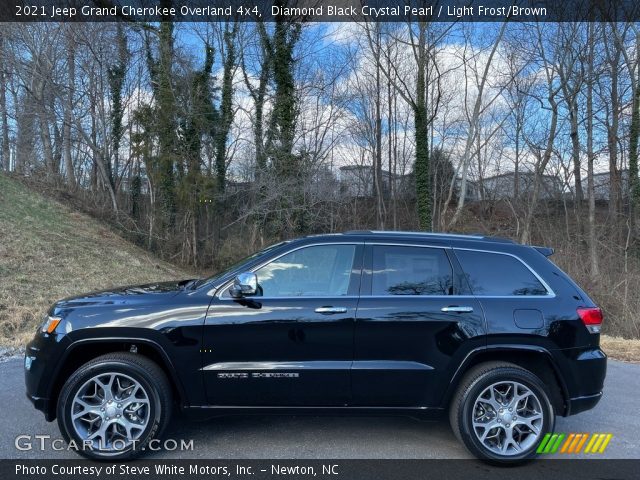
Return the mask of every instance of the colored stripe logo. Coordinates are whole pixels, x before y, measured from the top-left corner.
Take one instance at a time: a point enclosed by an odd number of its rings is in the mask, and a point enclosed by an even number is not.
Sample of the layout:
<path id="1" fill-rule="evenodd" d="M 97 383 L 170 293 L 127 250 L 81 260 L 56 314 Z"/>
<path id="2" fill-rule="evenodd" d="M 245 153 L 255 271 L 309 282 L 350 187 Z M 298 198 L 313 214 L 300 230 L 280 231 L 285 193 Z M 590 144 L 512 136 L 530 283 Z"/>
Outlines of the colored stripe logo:
<path id="1" fill-rule="evenodd" d="M 567 434 L 561 433 L 547 433 L 542 440 L 537 449 L 537 454 L 553 454 L 557 453 L 566 454 L 577 454 L 581 453 L 592 454 L 603 454 L 613 436 L 611 433 L 571 433 Z"/>

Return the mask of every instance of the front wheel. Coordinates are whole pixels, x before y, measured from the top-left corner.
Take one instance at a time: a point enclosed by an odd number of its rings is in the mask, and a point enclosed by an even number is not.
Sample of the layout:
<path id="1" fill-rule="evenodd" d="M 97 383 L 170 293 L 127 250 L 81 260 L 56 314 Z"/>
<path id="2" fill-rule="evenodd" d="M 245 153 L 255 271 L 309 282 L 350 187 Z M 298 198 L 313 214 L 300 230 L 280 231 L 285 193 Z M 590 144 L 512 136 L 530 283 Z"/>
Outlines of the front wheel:
<path id="1" fill-rule="evenodd" d="M 148 446 L 149 442 L 160 435 L 169 422 L 172 404 L 170 386 L 165 374 L 159 366 L 144 356 L 128 353 L 113 353 L 98 357 L 76 370 L 65 383 L 58 398 L 57 415 L 60 430 L 66 441 L 81 455 L 94 459 L 125 460 L 137 456 Z"/>
<path id="2" fill-rule="evenodd" d="M 508 464 L 521 463 L 534 457 L 538 446 L 546 433 L 553 430 L 555 419 L 553 407 L 549 399 L 549 395 L 543 382 L 531 372 L 513 364 L 506 363 L 490 362 L 474 368 L 464 377 L 450 406 L 450 420 L 453 431 L 471 453 L 479 458 L 493 463 Z"/>

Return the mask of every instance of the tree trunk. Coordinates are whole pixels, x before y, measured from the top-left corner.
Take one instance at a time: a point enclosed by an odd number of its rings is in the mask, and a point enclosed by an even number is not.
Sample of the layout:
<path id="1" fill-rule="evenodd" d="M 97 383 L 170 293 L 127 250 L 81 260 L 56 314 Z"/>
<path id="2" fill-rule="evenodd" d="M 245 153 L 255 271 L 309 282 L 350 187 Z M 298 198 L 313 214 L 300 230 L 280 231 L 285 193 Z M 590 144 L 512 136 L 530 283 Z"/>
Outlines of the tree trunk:
<path id="1" fill-rule="evenodd" d="M 607 140 L 609 155 L 610 190 L 609 207 L 609 214 L 612 221 L 617 224 L 617 217 L 619 210 L 621 194 L 620 181 L 617 158 L 618 150 L 618 137 L 619 115 L 618 72 L 619 52 L 616 52 L 615 58 L 611 60 L 611 93 L 610 98 L 611 114 L 611 118 L 607 126 Z"/>
<path id="2" fill-rule="evenodd" d="M 574 197 L 574 208 L 577 230 L 582 242 L 584 231 L 584 223 L 582 213 L 583 209 L 584 195 L 582 184 L 581 162 L 580 155 L 581 151 L 579 135 L 578 116 L 578 105 L 574 96 L 569 103 L 570 129 L 570 135 L 572 147 L 572 156 L 575 194 Z"/>
<path id="3" fill-rule="evenodd" d="M 50 127 L 47 116 L 42 105 L 38 101 L 38 118 L 40 130 L 40 136 L 43 147 L 44 159 L 47 171 L 52 178 L 56 177 L 59 173 L 56 167 L 53 146 L 51 139 L 51 134 Z"/>
<path id="4" fill-rule="evenodd" d="M 123 119 L 124 111 L 122 97 L 125 77 L 129 54 L 126 35 L 121 24 L 119 22 L 116 28 L 116 42 L 118 46 L 118 53 L 117 60 L 113 65 L 109 67 L 108 75 L 110 95 L 112 100 L 112 105 L 110 118 L 111 136 L 111 142 L 113 158 L 113 168 L 111 169 L 115 191 L 119 191 L 120 177 L 120 152 L 121 140 L 123 133 Z"/>
<path id="5" fill-rule="evenodd" d="M 640 210 L 640 181 L 638 177 L 638 144 L 640 136 L 640 62 L 637 62 L 635 72 L 635 78 L 632 78 L 633 94 L 631 121 L 629 132 L 629 196 L 630 216 L 632 224 L 635 223 L 635 218 Z M 638 33 L 636 40 L 636 51 L 640 54 L 640 33 Z"/>
<path id="6" fill-rule="evenodd" d="M 557 133 L 558 115 L 558 106 L 555 97 L 555 93 L 551 90 L 554 88 L 552 83 L 549 82 L 550 95 L 548 99 L 551 107 L 551 123 L 549 129 L 548 140 L 542 157 L 536 166 L 534 174 L 534 181 L 533 190 L 527 206 L 521 237 L 521 243 L 526 244 L 530 243 L 531 237 L 532 220 L 537 206 L 542 178 L 547 165 L 550 160 L 553 153 L 553 147 Z"/>
<path id="7" fill-rule="evenodd" d="M 520 157 L 520 142 L 521 126 L 518 119 L 517 122 L 515 136 L 515 149 L 514 172 L 514 199 L 517 203 L 520 193 L 519 177 Z M 483 195 L 482 188 L 480 191 L 481 196 Z"/>
<path id="8" fill-rule="evenodd" d="M 6 91 L 7 87 L 7 71 L 8 67 L 7 56 L 4 46 L 4 33 L 1 26 L 0 29 L 0 115 L 2 134 L 1 138 L 2 142 L 2 147 L 0 151 L 0 171 L 5 170 L 10 171 L 10 154 L 8 117 Z"/>
<path id="9" fill-rule="evenodd" d="M 71 126 L 73 111 L 75 88 L 74 90 L 75 80 L 75 41 L 72 35 L 72 29 L 76 26 L 73 24 L 67 24 L 67 60 L 68 64 L 67 95 L 65 100 L 64 113 L 63 138 L 63 156 L 67 182 L 71 190 L 75 190 L 76 186 L 76 182 L 72 157 Z"/>
<path id="10" fill-rule="evenodd" d="M 587 93 L 586 108 L 587 126 L 586 124 L 587 134 L 588 180 L 588 241 L 589 249 L 590 269 L 591 277 L 596 278 L 599 274 L 596 228 L 595 207 L 594 165 L 595 157 L 593 143 L 593 113 L 594 53 L 594 23 L 588 23 L 588 54 Z"/>
<path id="11" fill-rule="evenodd" d="M 158 58 L 154 59 L 150 39 L 146 38 L 147 61 L 155 97 L 156 107 L 154 111 L 155 115 L 155 122 L 158 139 L 157 167 L 153 170 L 156 176 L 154 180 L 157 190 L 156 206 L 159 210 L 156 220 L 155 228 L 158 233 L 168 235 L 175 229 L 176 203 L 176 148 L 178 144 L 176 119 L 177 115 L 176 97 L 173 87 L 173 64 L 175 59 L 174 44 L 174 25 L 169 18 L 163 18 L 158 29 Z M 161 4 L 166 6 L 171 3 L 165 0 Z"/>
<path id="12" fill-rule="evenodd" d="M 234 93 L 233 82 L 233 77 L 236 66 L 236 54 L 234 41 L 237 33 L 238 24 L 234 23 L 233 30 L 225 32 L 224 37 L 226 49 L 224 63 L 219 122 L 217 126 L 216 143 L 216 169 L 218 190 L 220 194 L 224 193 L 226 178 L 227 144 L 229 133 L 232 125 L 234 113 L 233 114 L 232 103 Z"/>
<path id="13" fill-rule="evenodd" d="M 382 121 L 381 114 L 382 88 L 380 70 L 381 70 L 380 59 L 380 25 L 376 23 L 376 50 L 374 53 L 376 57 L 376 89 L 375 110 L 376 114 L 375 123 L 375 154 L 374 177 L 376 200 L 377 228 L 384 231 L 385 219 L 385 213 L 382 170 Z"/>
<path id="14" fill-rule="evenodd" d="M 473 112 L 469 121 L 469 130 L 467 136 L 464 153 L 462 159 L 462 170 L 459 195 L 458 200 L 454 214 L 448 226 L 448 230 L 457 224 L 466 201 L 467 180 L 470 161 L 471 151 L 476 135 L 478 135 L 480 111 L 482 105 L 484 88 L 486 84 L 491 64 L 506 29 L 507 22 L 505 21 L 502 26 L 494 43 L 491 51 L 486 62 L 482 77 L 478 86 L 478 91 L 474 106 Z"/>
<path id="15" fill-rule="evenodd" d="M 426 33 L 426 24 L 422 23 L 420 25 L 417 61 L 416 99 L 414 107 L 415 145 L 415 179 L 418 217 L 420 230 L 432 231 L 432 201 L 430 189 L 429 174 L 428 117 L 426 91 L 427 60 Z"/>

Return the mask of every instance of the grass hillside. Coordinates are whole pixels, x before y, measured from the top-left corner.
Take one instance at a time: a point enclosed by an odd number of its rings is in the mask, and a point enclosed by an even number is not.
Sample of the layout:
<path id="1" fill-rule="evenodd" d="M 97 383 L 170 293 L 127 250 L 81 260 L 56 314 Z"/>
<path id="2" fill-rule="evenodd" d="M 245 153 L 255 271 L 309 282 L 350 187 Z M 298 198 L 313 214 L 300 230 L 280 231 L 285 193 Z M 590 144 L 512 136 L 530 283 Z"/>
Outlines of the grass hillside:
<path id="1" fill-rule="evenodd" d="M 122 285 L 183 278 L 187 278 L 190 274 L 170 264 L 158 260 L 148 253 L 123 239 L 96 220 L 30 190 L 18 182 L 0 174 L 0 347 L 22 347 L 33 333 L 49 306 L 58 299 L 80 293 Z"/>

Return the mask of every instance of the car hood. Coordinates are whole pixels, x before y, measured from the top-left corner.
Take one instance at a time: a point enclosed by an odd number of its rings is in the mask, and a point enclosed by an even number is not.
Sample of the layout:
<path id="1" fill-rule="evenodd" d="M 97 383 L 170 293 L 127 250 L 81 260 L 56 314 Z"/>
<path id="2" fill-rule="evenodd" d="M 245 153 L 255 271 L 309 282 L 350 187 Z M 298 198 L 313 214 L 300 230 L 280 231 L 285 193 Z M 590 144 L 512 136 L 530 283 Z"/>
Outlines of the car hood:
<path id="1" fill-rule="evenodd" d="M 183 280 L 181 281 L 159 282 L 140 285 L 135 285 L 118 287 L 105 290 L 92 292 L 76 296 L 66 298 L 56 303 L 52 309 L 56 311 L 69 308 L 75 308 L 83 306 L 112 305 L 117 305 L 139 303 L 146 303 L 155 299 L 159 300 L 182 293 L 191 280 Z"/>

